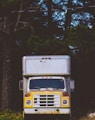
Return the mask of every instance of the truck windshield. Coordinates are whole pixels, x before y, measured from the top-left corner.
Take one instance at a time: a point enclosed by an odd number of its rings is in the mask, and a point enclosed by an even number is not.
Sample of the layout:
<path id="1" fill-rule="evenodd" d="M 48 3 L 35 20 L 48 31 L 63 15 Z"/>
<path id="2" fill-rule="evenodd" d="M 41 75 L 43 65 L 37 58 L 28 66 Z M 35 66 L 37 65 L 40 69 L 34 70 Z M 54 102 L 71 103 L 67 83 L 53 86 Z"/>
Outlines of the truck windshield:
<path id="1" fill-rule="evenodd" d="M 64 80 L 60 79 L 38 79 L 34 80 L 30 80 L 29 89 L 33 89 L 44 88 L 51 88 L 60 89 L 64 89 Z"/>

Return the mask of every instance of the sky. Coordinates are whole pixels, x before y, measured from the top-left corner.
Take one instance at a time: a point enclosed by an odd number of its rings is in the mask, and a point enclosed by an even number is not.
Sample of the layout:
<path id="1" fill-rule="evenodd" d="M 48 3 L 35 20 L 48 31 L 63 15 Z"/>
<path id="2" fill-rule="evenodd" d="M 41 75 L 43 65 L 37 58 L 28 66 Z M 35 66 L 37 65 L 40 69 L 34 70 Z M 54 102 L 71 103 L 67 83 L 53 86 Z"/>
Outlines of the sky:
<path id="1" fill-rule="evenodd" d="M 90 28 L 92 28 L 91 20 L 93 19 L 93 15 L 91 13 L 87 12 L 80 12 L 74 13 L 75 8 L 76 10 L 75 6 L 78 7 L 83 7 L 83 2 L 80 0 L 71 0 L 72 2 L 72 7 L 70 8 L 67 7 L 68 3 L 68 0 L 52 0 L 53 3 L 52 8 L 54 11 L 52 12 L 52 16 L 53 22 L 57 22 L 58 23 L 58 27 L 61 28 L 65 29 L 64 28 L 64 25 L 66 18 L 67 11 L 72 10 L 73 14 L 71 14 L 71 27 L 74 27 L 80 24 L 84 24 L 88 26 Z M 46 10 L 48 10 L 47 3 L 46 5 L 45 0 L 39 0 L 38 4 L 40 5 L 41 9 Z M 44 16 L 47 16 L 48 14 L 48 12 L 44 12 Z M 86 4 L 88 4 L 90 0 L 86 0 L 85 3 Z M 54 10 L 55 9 L 57 10 Z"/>

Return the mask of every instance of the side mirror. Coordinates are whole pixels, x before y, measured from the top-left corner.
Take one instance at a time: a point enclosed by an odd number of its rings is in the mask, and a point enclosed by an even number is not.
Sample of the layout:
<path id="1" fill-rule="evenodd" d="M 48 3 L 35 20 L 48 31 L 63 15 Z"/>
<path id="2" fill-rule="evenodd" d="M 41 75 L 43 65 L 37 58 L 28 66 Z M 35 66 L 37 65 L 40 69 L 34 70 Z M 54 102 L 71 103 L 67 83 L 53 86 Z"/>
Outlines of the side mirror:
<path id="1" fill-rule="evenodd" d="M 20 80 L 19 83 L 19 90 L 23 90 L 23 80 Z"/>
<path id="2" fill-rule="evenodd" d="M 75 84 L 74 80 L 71 80 L 70 83 L 70 87 L 72 93 L 75 88 Z"/>

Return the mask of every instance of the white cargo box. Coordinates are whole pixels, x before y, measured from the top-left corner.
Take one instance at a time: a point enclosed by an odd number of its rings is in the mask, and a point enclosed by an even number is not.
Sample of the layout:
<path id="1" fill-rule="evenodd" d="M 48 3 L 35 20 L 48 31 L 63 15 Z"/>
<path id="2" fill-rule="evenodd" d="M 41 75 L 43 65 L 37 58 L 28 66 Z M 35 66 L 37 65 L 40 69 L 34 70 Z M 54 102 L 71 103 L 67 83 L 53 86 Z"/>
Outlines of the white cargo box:
<path id="1" fill-rule="evenodd" d="M 66 55 L 49 55 L 47 56 L 24 56 L 23 59 L 23 75 L 31 76 L 38 75 L 70 75 L 70 56 Z"/>

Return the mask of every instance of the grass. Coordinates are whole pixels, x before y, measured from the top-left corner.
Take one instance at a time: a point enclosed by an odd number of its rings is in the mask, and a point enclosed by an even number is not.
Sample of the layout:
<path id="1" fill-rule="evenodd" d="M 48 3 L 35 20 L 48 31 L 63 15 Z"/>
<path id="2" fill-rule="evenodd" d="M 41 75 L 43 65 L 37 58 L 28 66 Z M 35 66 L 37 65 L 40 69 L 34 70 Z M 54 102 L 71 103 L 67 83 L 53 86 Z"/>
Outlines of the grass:
<path id="1" fill-rule="evenodd" d="M 85 116 L 79 119 L 80 120 L 95 120 L 95 117 L 90 118 Z"/>
<path id="2" fill-rule="evenodd" d="M 4 112 L 0 112 L 0 120 L 23 120 L 23 118 L 22 113 L 18 112 L 5 111 Z"/>
<path id="3" fill-rule="evenodd" d="M 91 117 L 87 116 L 83 116 L 85 117 L 82 117 L 78 120 L 95 120 L 95 116 Z"/>
<path id="4" fill-rule="evenodd" d="M 7 111 L 2 112 L 1 110 L 0 115 L 0 120 L 23 120 L 23 116 L 21 112 L 14 112 L 7 110 L 9 111 Z M 85 115 L 85 116 L 78 118 L 74 117 L 76 118 L 72 118 L 72 120 L 95 120 L 95 116 L 91 118 L 89 117 L 87 116 L 89 115 Z"/>

